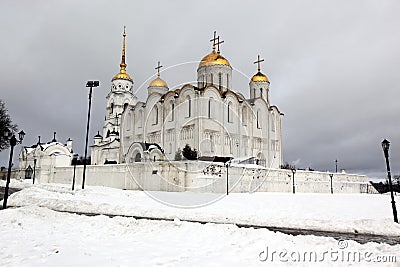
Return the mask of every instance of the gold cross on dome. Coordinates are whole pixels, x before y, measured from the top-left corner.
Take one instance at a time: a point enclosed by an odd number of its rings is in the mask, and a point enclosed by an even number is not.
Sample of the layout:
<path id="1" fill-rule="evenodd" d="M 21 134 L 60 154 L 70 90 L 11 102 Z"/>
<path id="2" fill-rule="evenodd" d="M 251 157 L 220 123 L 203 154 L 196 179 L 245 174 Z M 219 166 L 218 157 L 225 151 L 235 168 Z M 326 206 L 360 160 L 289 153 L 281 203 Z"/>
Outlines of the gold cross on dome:
<path id="1" fill-rule="evenodd" d="M 209 41 L 212 42 L 213 42 L 213 50 L 215 50 L 217 38 L 216 35 L 216 31 L 214 31 L 214 37 Z"/>
<path id="2" fill-rule="evenodd" d="M 158 77 L 160 77 L 160 69 L 164 66 L 160 65 L 160 61 L 158 61 L 158 66 L 154 69 L 156 69 L 158 73 Z"/>
<path id="3" fill-rule="evenodd" d="M 217 52 L 220 53 L 220 44 L 221 44 L 225 42 L 222 40 L 220 42 L 220 36 L 218 36 L 217 39 L 217 44 L 216 42 L 217 48 Z"/>
<path id="4" fill-rule="evenodd" d="M 264 61 L 264 59 L 260 59 L 260 55 L 258 55 L 258 60 L 253 63 L 254 64 L 258 64 L 258 71 L 259 73 L 261 69 L 260 68 L 260 63 Z"/>

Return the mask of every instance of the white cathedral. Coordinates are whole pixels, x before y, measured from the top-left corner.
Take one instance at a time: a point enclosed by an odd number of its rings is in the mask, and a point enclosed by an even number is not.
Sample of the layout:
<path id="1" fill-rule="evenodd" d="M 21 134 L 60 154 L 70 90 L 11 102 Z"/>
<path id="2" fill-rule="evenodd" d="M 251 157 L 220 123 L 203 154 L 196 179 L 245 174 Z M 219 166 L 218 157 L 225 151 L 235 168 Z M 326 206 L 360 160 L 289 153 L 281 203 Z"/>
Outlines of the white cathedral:
<path id="1" fill-rule="evenodd" d="M 178 89 L 170 90 L 167 84 L 160 76 L 160 64 L 157 68 L 159 77 L 149 83 L 147 99 L 143 102 L 138 100 L 133 91 L 133 81 L 126 71 L 125 55 L 126 45 L 126 34 L 124 29 L 123 37 L 122 58 L 120 65 L 120 71 L 112 79 L 111 89 L 107 96 L 106 114 L 102 135 L 98 132 L 91 147 L 91 160 L 93 165 L 98 165 L 110 163 L 126 163 L 175 160 L 177 156 L 186 144 L 197 151 L 199 160 L 235 159 L 239 162 L 259 164 L 266 167 L 277 168 L 282 164 L 282 150 L 281 113 L 277 107 L 269 103 L 269 80 L 260 70 L 260 60 L 258 56 L 258 72 L 249 80 L 249 96 L 248 100 L 240 93 L 233 90 L 232 77 L 232 68 L 228 60 L 221 55 L 219 45 L 223 42 L 214 34 L 212 52 L 202 58 L 197 69 L 197 84 L 187 84 Z"/>

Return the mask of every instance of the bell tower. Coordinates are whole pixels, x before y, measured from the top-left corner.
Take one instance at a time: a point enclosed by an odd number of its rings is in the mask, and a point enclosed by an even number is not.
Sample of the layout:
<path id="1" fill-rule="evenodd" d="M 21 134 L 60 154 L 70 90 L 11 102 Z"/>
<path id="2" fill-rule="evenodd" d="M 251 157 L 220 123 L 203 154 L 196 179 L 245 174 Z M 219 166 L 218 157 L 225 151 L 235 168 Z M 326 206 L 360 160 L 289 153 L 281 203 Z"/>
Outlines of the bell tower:
<path id="1" fill-rule="evenodd" d="M 106 99 L 107 104 L 106 109 L 105 121 L 103 129 L 103 138 L 119 138 L 120 133 L 121 121 L 122 114 L 126 108 L 130 105 L 135 105 L 137 101 L 137 97 L 133 93 L 133 81 L 131 77 L 127 74 L 126 69 L 127 65 L 125 61 L 126 53 L 126 31 L 124 26 L 123 39 L 122 54 L 120 66 L 120 71 L 112 78 L 111 82 L 112 82 L 110 91 L 107 96 Z"/>

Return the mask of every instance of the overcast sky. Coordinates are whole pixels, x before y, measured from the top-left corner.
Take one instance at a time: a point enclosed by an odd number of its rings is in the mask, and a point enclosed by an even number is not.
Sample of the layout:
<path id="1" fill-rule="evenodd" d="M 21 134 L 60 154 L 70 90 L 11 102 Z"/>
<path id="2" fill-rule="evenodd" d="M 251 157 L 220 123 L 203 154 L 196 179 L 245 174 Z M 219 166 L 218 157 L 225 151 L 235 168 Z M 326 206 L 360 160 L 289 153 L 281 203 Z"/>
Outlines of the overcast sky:
<path id="1" fill-rule="evenodd" d="M 147 95 L 146 88 L 159 59 L 165 68 L 162 76 L 172 88 L 196 79 L 197 62 L 210 51 L 212 34 L 215 29 L 225 42 L 220 49 L 234 69 L 233 89 L 249 97 L 248 80 L 256 71 L 255 60 L 259 52 L 265 60 L 261 70 L 270 78 L 270 101 L 283 112 L 283 160 L 301 168 L 310 167 L 320 170 L 335 170 L 335 158 L 341 170 L 385 177 L 385 164 L 380 143 L 386 137 L 391 143 L 390 154 L 393 174 L 400 174 L 400 2 L 396 0 L 361 0 L 241 1 L 237 4 L 232 1 L 70 1 L 15 1 L 1 0 L 0 5 L 0 99 L 4 100 L 12 118 L 27 134 L 24 145 L 31 145 L 37 142 L 37 136 L 42 135 L 42 141 L 50 141 L 55 130 L 59 140 L 63 142 L 70 137 L 74 140 L 74 151 L 83 155 L 88 100 L 85 85 L 87 80 L 94 79 L 100 80 L 101 87 L 94 89 L 90 137 L 102 128 L 105 112 L 105 98 L 110 88 L 112 78 L 119 70 L 123 25 L 127 26 L 127 70 L 135 82 L 138 97 L 143 101 Z M 0 165 L 5 167 L 9 151 L 0 153 Z M 179 67 L 170 66 L 187 63 Z"/>

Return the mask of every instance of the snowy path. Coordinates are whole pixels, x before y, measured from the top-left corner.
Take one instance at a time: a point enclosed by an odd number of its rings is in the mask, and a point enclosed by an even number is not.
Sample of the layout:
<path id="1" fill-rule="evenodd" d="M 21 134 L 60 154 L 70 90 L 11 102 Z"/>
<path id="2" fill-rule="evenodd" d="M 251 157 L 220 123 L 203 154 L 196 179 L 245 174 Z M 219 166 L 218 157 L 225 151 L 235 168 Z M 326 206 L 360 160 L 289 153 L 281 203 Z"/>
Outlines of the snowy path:
<path id="1" fill-rule="evenodd" d="M 357 242 L 361 244 L 364 244 L 369 242 L 384 243 L 391 245 L 396 245 L 400 244 L 400 236 L 389 236 L 381 235 L 365 234 L 351 233 L 332 231 L 320 231 L 307 229 L 295 228 L 272 227 L 268 226 L 254 225 L 247 224 L 225 223 L 208 221 L 194 220 L 178 220 L 180 221 L 189 223 L 212 224 L 230 224 L 240 228 L 265 229 L 275 232 L 279 232 L 285 234 L 289 234 L 294 236 L 301 235 L 310 235 L 327 237 L 331 237 L 337 240 L 352 240 Z M 94 213 L 76 212 L 64 211 L 52 209 L 53 211 L 88 216 L 97 216 L 101 215 L 106 216 L 110 218 L 119 217 L 132 218 L 138 220 L 163 221 L 176 221 L 177 218 L 173 219 L 154 217 L 131 216 L 127 215 L 103 214 Z M 19 208 L 17 207 L 9 207 L 12 208 Z"/>

